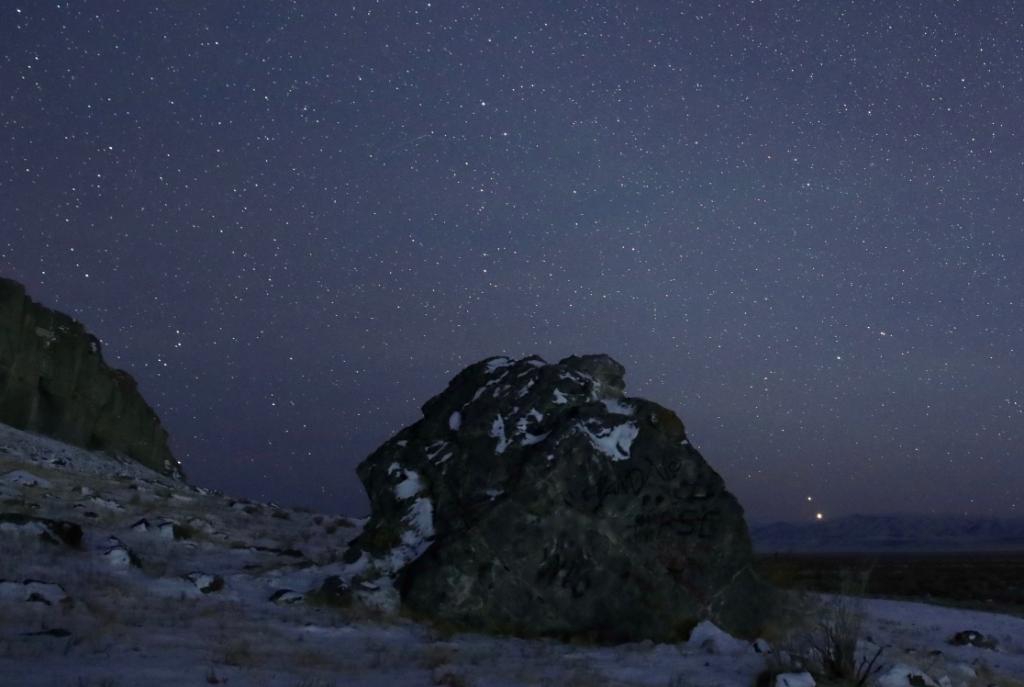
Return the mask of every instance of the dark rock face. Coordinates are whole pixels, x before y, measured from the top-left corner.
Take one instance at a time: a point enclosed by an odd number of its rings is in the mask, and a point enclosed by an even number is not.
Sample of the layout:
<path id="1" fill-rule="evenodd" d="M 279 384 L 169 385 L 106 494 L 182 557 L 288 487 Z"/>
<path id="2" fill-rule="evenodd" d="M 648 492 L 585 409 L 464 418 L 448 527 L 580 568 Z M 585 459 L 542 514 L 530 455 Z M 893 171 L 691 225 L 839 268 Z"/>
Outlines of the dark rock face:
<path id="1" fill-rule="evenodd" d="M 751 546 L 741 506 L 688 440 L 678 416 L 653 402 L 624 397 L 623 367 L 607 356 L 570 357 L 553 366 L 536 357 L 516 361 L 495 357 L 470 366 L 455 377 L 444 392 L 423 405 L 424 418 L 387 442 L 357 468 L 370 497 L 373 513 L 362 535 L 353 542 L 347 558 L 367 557 L 366 578 L 398 572 L 402 601 L 412 612 L 468 629 L 524 635 L 585 636 L 599 641 L 674 640 L 685 638 L 696 623 L 707 618 L 736 635 L 753 636 L 760 628 L 769 594 L 751 570 Z"/>
<path id="2" fill-rule="evenodd" d="M 135 381 L 125 372 L 108 367 L 103 361 L 98 340 L 79 323 L 66 315 L 43 307 L 27 297 L 23 287 L 16 282 L 0 278 L 0 421 L 17 428 L 42 434 L 86 448 L 122 453 L 163 474 L 177 475 L 179 468 L 169 449 L 167 435 L 155 413 L 138 392 Z"/>

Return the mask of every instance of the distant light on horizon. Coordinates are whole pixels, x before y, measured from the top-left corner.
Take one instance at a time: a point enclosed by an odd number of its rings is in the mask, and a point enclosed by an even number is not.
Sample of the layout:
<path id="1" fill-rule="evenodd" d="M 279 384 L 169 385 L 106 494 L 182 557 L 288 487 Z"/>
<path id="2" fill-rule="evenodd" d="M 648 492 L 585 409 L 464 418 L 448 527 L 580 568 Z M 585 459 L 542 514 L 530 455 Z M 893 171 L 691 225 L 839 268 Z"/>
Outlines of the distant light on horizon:
<path id="1" fill-rule="evenodd" d="M 823 513 L 819 512 L 815 515 L 816 520 L 820 521 L 824 519 L 824 517 Z"/>

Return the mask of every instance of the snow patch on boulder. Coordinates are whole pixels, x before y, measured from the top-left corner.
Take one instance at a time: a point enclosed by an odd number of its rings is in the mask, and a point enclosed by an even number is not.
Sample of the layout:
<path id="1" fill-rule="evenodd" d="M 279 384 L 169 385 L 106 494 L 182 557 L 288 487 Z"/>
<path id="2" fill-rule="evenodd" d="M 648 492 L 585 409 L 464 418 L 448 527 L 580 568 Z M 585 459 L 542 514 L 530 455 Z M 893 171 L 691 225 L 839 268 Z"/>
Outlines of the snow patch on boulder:
<path id="1" fill-rule="evenodd" d="M 626 460 L 631 458 L 631 448 L 633 442 L 639 434 L 639 429 L 636 423 L 630 422 L 608 428 L 602 427 L 592 430 L 585 424 L 581 423 L 577 426 L 589 439 L 594 448 L 614 461 Z"/>

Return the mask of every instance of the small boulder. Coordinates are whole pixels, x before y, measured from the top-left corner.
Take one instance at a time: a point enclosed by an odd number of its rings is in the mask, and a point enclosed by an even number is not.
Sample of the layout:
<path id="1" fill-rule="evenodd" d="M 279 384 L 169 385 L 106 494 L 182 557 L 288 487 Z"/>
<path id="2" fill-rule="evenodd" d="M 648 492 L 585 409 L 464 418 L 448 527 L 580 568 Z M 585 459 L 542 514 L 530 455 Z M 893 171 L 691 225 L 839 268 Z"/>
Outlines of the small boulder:
<path id="1" fill-rule="evenodd" d="M 312 591 L 307 595 L 311 601 L 323 604 L 342 607 L 347 607 L 351 605 L 353 600 L 353 593 L 350 585 L 339 576 L 333 575 L 326 578 L 318 589 Z"/>
<path id="2" fill-rule="evenodd" d="M 103 548 L 102 556 L 110 566 L 120 569 L 126 569 L 130 567 L 141 568 L 141 562 L 137 555 L 132 551 L 116 537 L 109 537 Z"/>
<path id="3" fill-rule="evenodd" d="M 995 650 L 998 645 L 997 639 L 991 637 L 987 637 L 980 632 L 975 630 L 966 630 L 958 632 L 949 640 L 949 644 L 957 646 L 973 646 L 986 649 Z"/>
<path id="4" fill-rule="evenodd" d="M 135 532 L 139 533 L 143 533 L 148 531 L 150 527 L 148 520 L 143 518 L 131 525 L 130 529 Z"/>
<path id="5" fill-rule="evenodd" d="M 223 578 L 218 575 L 205 573 L 196 571 L 185 575 L 184 578 L 193 584 L 198 590 L 204 594 L 208 594 L 222 590 L 225 584 Z"/>
<path id="6" fill-rule="evenodd" d="M 903 664 L 897 663 L 878 676 L 873 684 L 877 687 L 941 687 L 939 683 L 921 669 Z"/>

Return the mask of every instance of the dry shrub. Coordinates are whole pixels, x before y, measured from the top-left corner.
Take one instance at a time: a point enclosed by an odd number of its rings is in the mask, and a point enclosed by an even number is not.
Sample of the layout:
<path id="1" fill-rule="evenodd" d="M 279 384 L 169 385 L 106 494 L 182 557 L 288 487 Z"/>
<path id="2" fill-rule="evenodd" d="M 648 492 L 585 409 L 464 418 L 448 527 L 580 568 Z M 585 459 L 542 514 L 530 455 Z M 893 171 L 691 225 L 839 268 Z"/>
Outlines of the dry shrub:
<path id="1" fill-rule="evenodd" d="M 882 653 L 881 646 L 869 654 L 858 657 L 857 650 L 864 619 L 862 604 L 857 598 L 847 595 L 837 595 L 823 599 L 800 593 L 790 593 L 771 638 L 778 650 L 769 659 L 768 669 L 759 678 L 759 684 L 767 679 L 769 685 L 778 673 L 809 670 L 820 681 L 837 681 L 841 684 L 861 687 L 879 670 L 878 661 Z"/>
<path id="2" fill-rule="evenodd" d="M 814 630 L 807 639 L 807 658 L 811 672 L 824 677 L 845 680 L 858 687 L 862 687 L 875 671 L 875 666 L 882 652 L 881 646 L 869 657 L 857 658 L 857 643 L 860 636 L 864 617 L 861 604 L 855 599 L 845 596 L 834 596 L 824 607 Z"/>

